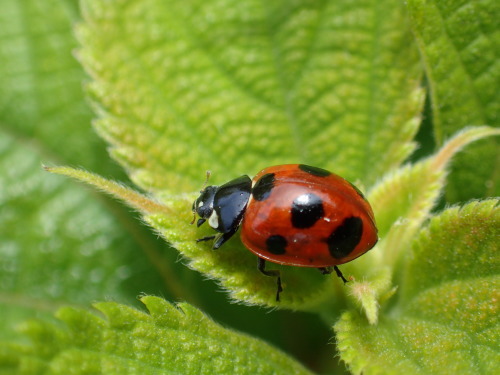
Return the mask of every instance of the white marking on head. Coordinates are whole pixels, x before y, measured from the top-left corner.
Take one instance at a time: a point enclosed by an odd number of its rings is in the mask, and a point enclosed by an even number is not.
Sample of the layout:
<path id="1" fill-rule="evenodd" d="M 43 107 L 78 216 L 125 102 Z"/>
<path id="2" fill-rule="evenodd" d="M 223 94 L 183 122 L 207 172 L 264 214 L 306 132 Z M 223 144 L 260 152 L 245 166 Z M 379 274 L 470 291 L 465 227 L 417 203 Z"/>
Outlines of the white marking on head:
<path id="1" fill-rule="evenodd" d="M 215 229 L 217 229 L 219 226 L 219 219 L 217 214 L 215 210 L 213 210 L 211 215 L 208 220 L 209 226 Z"/>
<path id="2" fill-rule="evenodd" d="M 201 201 L 198 203 L 198 208 L 202 207 L 204 203 L 205 202 Z"/>

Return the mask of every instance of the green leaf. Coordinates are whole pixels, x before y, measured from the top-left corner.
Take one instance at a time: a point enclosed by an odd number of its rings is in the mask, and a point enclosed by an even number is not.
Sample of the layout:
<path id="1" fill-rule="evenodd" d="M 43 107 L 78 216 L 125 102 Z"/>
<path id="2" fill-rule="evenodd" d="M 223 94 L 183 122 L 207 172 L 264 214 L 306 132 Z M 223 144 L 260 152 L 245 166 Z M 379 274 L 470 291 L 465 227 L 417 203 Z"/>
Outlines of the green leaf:
<path id="1" fill-rule="evenodd" d="M 498 236 L 500 232 L 500 210 L 498 206 L 498 198 L 485 201 L 469 203 L 460 209 L 456 207 L 447 210 L 437 217 L 431 220 L 430 224 L 420 235 L 414 246 L 412 258 L 402 272 L 404 276 L 401 291 L 401 303 L 409 306 L 412 310 L 427 311 L 435 310 L 434 315 L 442 307 L 437 304 L 432 308 L 424 297 L 438 290 L 444 292 L 443 287 L 449 284 L 457 283 L 464 283 L 469 288 L 477 287 L 482 288 L 484 282 L 494 281 L 499 275 L 500 267 L 500 257 L 498 253 Z M 479 323 L 485 316 L 478 315 L 470 322 L 473 328 L 474 321 Z M 455 325 L 466 325 L 467 321 L 453 321 Z M 480 307 L 471 305 L 462 307 L 474 309 Z M 496 310 L 499 306 L 492 305 L 488 307 Z M 445 315 L 439 319 L 448 320 Z M 427 305 L 417 306 L 421 302 Z M 445 292 L 451 296 L 452 291 Z M 412 307 L 409 299 L 413 300 Z M 449 309 L 448 314 L 454 313 Z M 495 294 L 495 287 L 491 292 Z"/>
<path id="2" fill-rule="evenodd" d="M 346 312 L 335 326 L 341 358 L 346 362 L 354 374 L 497 374 L 499 355 L 498 347 L 499 315 L 499 304 L 492 302 L 498 299 L 500 259 L 498 255 L 498 238 L 500 234 L 500 210 L 496 199 L 481 202 L 472 202 L 462 208 L 452 207 L 431 220 L 428 226 L 419 235 L 414 243 L 413 250 L 406 258 L 406 264 L 400 271 L 403 278 L 396 303 L 384 312 L 378 325 L 372 326 L 357 312 Z"/>
<path id="3" fill-rule="evenodd" d="M 111 143 L 113 156 L 129 170 L 134 183 L 148 191 L 176 193 L 199 190 L 205 170 L 212 169 L 215 184 L 245 173 L 252 175 L 268 165 L 301 161 L 330 169 L 352 180 L 370 184 L 382 173 L 401 163 L 414 148 L 412 140 L 418 126 L 423 94 L 420 87 L 421 69 L 402 4 L 397 0 L 371 1 L 362 3 L 319 1 L 284 1 L 269 3 L 253 0 L 234 2 L 225 0 L 205 1 L 116 0 L 112 1 L 84 0 L 84 21 L 78 33 L 83 46 L 78 55 L 93 79 L 89 87 L 90 95 L 98 105 L 100 119 L 96 124 L 99 133 Z"/>
<path id="4" fill-rule="evenodd" d="M 185 300 L 197 306 L 222 323 L 267 339 L 298 357 L 323 369 L 338 363 L 328 355 L 330 333 L 316 316 L 285 311 L 272 311 L 227 303 L 227 295 L 218 291 L 217 285 L 185 266 L 183 259 L 156 234 L 151 231 L 128 207 L 122 207 L 102 195 L 64 179 L 43 172 L 41 165 L 65 164 L 83 166 L 108 177 L 127 182 L 121 167 L 107 156 L 104 142 L 98 138 L 90 123 L 92 115 L 85 103 L 82 84 L 88 79 L 74 57 L 76 42 L 71 24 L 79 19 L 77 4 L 74 0 L 21 1 L 5 0 L 0 6 L 0 138 L 9 149 L 0 158 L 0 318 L 0 340 L 16 335 L 13 329 L 19 321 L 36 316 L 46 316 L 63 304 L 86 306 L 92 301 L 107 299 L 137 305 L 136 296 L 142 293 L 159 294 L 173 300 Z M 281 329 L 289 323 L 301 327 L 291 332 Z"/>
<path id="5" fill-rule="evenodd" d="M 30 369 L 32 374 L 42 373 L 59 374 L 129 374 L 133 373 L 152 374 L 310 374 L 306 369 L 275 348 L 261 341 L 224 328 L 212 321 L 198 310 L 187 303 L 181 303 L 174 306 L 157 297 L 141 297 L 142 301 L 149 310 L 149 314 L 115 303 L 98 303 L 94 306 L 105 315 L 106 319 L 86 311 L 63 307 L 57 315 L 64 325 L 54 325 L 38 321 L 26 323 L 21 329 L 32 339 L 32 344 L 25 346 L 23 352 L 15 351 L 15 356 L 10 358 L 0 355 L 0 363 L 25 370 Z M 0 346 L 0 353 L 10 352 L 11 348 L 7 343 Z"/>
<path id="6" fill-rule="evenodd" d="M 49 0 L 41 2 L 36 0 L 3 0 L 1 5 L 0 22 L 0 127 L 19 139 L 35 141 L 33 145 L 43 145 L 43 157 L 47 160 L 57 160 L 72 164 L 84 165 L 101 173 L 114 173 L 121 177 L 113 163 L 102 163 L 108 157 L 103 143 L 95 134 L 90 125 L 92 113 L 85 101 L 82 86 L 85 74 L 72 54 L 77 45 L 72 31 L 73 25 L 79 18 L 79 11 L 74 0 Z"/>
<path id="7" fill-rule="evenodd" d="M 495 135 L 500 135 L 500 129 L 482 126 L 464 129 L 452 138 L 434 155 L 412 165 L 406 165 L 386 175 L 368 194 L 368 198 L 372 205 L 378 223 L 379 235 L 383 242 L 382 246 L 386 251 L 379 254 L 378 261 L 387 264 L 393 264 L 397 262 L 401 253 L 405 251 L 413 237 L 424 221 L 429 215 L 444 187 L 449 165 L 453 157 L 466 146 L 473 142 Z"/>
<path id="8" fill-rule="evenodd" d="M 137 250 L 136 243 L 126 236 L 121 223 L 108 211 L 109 207 L 96 195 L 66 180 L 49 175 L 40 168 L 40 155 L 31 145 L 21 144 L 19 140 L 0 131 L 0 187 L 0 239 L 0 308 L 2 312 L 0 327 L 3 336 L 9 333 L 13 324 L 23 317 L 50 312 L 62 304 L 87 304 L 104 295 L 130 302 L 134 302 L 136 294 L 163 283 L 158 275 L 150 270 L 147 258 Z M 141 289 L 132 289 L 132 284 Z"/>
<path id="9" fill-rule="evenodd" d="M 476 1 L 472 0 L 448 1 L 426 0 L 407 0 L 410 18 L 417 42 L 423 59 L 430 88 L 434 119 L 434 132 L 439 143 L 443 144 L 449 136 L 465 126 L 484 124 L 498 126 L 498 117 L 500 110 L 500 103 L 498 99 L 498 84 L 500 77 L 500 66 L 497 52 L 500 41 L 497 18 L 500 11 L 499 1 L 491 0 Z M 452 173 L 448 190 L 448 196 L 452 201 L 465 200 L 475 197 L 500 195 L 500 160 L 498 156 L 498 139 L 489 139 L 479 143 L 458 158 Z"/>
<path id="10" fill-rule="evenodd" d="M 91 128 L 90 121 L 92 114 L 85 102 L 82 86 L 85 74 L 72 54 L 76 44 L 72 28 L 79 15 L 74 0 L 23 1 L 5 0 L 0 5 L 0 283 L 0 334 L 2 338 L 10 336 L 16 323 L 25 318 L 50 314 L 62 304 L 87 305 L 96 299 L 111 298 L 134 304 L 136 295 L 143 292 L 161 292 L 167 296 L 183 295 L 188 299 L 190 294 L 176 291 L 176 286 L 187 287 L 174 277 L 170 264 L 161 253 L 167 246 L 154 238 L 127 210 L 80 186 L 44 172 L 41 168 L 42 163 L 61 162 L 88 166 L 102 173 L 124 176 L 112 162 L 105 162 L 107 157 L 104 145 Z M 177 257 L 171 249 L 172 258 Z"/>
<path id="11" fill-rule="evenodd" d="M 452 158 L 467 145 L 473 142 L 492 135 L 500 135 L 500 130 L 488 127 L 475 127 L 462 130 L 452 138 L 434 155 L 414 164 L 409 164 L 391 172 L 382 179 L 368 194 L 368 198 L 372 205 L 378 225 L 380 241 L 374 249 L 354 262 L 342 267 L 348 271 L 352 270 L 364 276 L 362 280 L 351 283 L 349 287 L 351 296 L 356 304 L 360 304 L 365 311 L 368 319 L 372 324 L 377 323 L 380 300 L 388 298 L 395 291 L 392 278 L 394 273 L 400 268 L 401 255 L 406 254 L 415 235 L 429 215 L 445 185 L 445 178 Z"/>
<path id="12" fill-rule="evenodd" d="M 195 239 L 206 233 L 192 226 L 192 214 L 189 209 L 194 197 L 178 196 L 167 199 L 161 204 L 124 186 L 88 172 L 65 167 L 55 167 L 48 171 L 69 176 L 91 184 L 117 197 L 142 212 L 147 222 L 160 233 L 189 260 L 192 267 L 220 281 L 222 285 L 230 291 L 233 298 L 248 303 L 279 306 L 302 310 L 319 311 L 330 319 L 338 313 L 338 304 L 344 300 L 336 277 L 324 277 L 315 270 L 272 265 L 280 270 L 285 287 L 289 290 L 281 296 L 282 300 L 278 303 L 274 299 L 276 285 L 273 279 L 263 277 L 254 265 L 256 257 L 244 248 L 240 240 L 236 238 L 231 239 L 222 251 L 214 251 L 205 243 L 196 243 Z M 379 300 L 389 297 L 394 291 L 391 280 L 395 265 L 433 206 L 443 186 L 447 166 L 454 155 L 470 142 L 492 135 L 500 135 L 500 130 L 484 127 L 465 129 L 453 138 L 434 156 L 412 166 L 406 166 L 382 181 L 371 194 L 375 215 L 379 214 L 380 235 L 383 239 L 375 249 L 355 262 L 344 265 L 345 269 L 365 276 L 364 281 L 349 283 L 347 291 L 355 301 L 363 306 L 371 323 L 376 323 L 378 316 Z M 326 303 L 332 299 L 338 301 Z M 398 220 L 404 224 L 397 225 Z"/>
<path id="13" fill-rule="evenodd" d="M 224 251 L 216 252 L 208 249 L 207 243 L 198 243 L 194 240 L 200 236 L 200 230 L 191 224 L 192 214 L 189 207 L 192 200 L 185 196 L 169 198 L 161 204 L 116 182 L 105 179 L 92 173 L 67 167 L 46 167 L 47 171 L 72 177 L 95 186 L 120 199 L 143 214 L 146 221 L 161 234 L 189 260 L 192 267 L 220 281 L 232 294 L 233 298 L 248 303 L 276 305 L 274 298 L 276 285 L 274 280 L 264 277 L 255 266 L 257 258 L 244 248 L 240 240 L 235 238 L 230 240 Z M 294 284 L 294 292 L 279 305 L 284 307 L 289 306 L 304 309 L 317 305 L 329 296 L 332 291 L 327 288 L 317 288 L 318 281 L 328 286 L 332 280 L 323 276 L 315 269 L 308 270 L 285 267 L 283 271 L 284 286 L 289 282 Z"/>

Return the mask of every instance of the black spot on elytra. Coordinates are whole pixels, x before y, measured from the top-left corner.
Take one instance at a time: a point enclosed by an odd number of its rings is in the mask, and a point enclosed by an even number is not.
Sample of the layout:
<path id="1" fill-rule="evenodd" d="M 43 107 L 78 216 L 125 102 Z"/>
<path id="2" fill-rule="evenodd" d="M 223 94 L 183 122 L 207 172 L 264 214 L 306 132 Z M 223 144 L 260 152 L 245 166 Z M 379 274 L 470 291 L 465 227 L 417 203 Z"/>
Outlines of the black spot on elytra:
<path id="1" fill-rule="evenodd" d="M 351 253 L 360 242 L 363 231 L 363 221 L 358 217 L 350 217 L 345 219 L 341 225 L 335 229 L 327 239 L 329 251 L 332 257 L 339 259 L 346 257 Z"/>
<path id="2" fill-rule="evenodd" d="M 291 219 L 293 227 L 298 228 L 309 228 L 313 226 L 317 221 L 323 217 L 324 213 L 323 203 L 320 197 L 314 194 L 310 193 L 308 194 L 303 194 L 299 196 L 294 200 L 292 204 L 291 215 Z"/>
<path id="3" fill-rule="evenodd" d="M 258 180 L 255 184 L 252 190 L 252 194 L 254 199 L 258 201 L 262 201 L 268 198 L 274 186 L 275 177 L 274 173 L 267 173 Z"/>
<path id="4" fill-rule="evenodd" d="M 330 175 L 332 173 L 324 169 L 312 166 L 310 166 L 303 164 L 299 164 L 299 169 L 300 169 L 305 172 L 306 172 L 315 176 L 322 177 L 326 177 Z"/>
<path id="5" fill-rule="evenodd" d="M 277 255 L 281 255 L 286 253 L 286 250 L 287 242 L 286 238 L 280 235 L 271 235 L 271 236 L 267 238 L 266 243 L 267 250 L 271 253 Z"/>

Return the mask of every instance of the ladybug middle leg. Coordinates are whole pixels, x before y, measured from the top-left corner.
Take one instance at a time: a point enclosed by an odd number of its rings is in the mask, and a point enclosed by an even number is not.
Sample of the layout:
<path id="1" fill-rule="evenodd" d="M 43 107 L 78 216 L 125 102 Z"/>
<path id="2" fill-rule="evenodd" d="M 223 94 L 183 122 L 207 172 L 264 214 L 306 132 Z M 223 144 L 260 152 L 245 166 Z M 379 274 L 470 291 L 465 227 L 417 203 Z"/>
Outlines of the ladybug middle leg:
<path id="1" fill-rule="evenodd" d="M 212 247 L 215 251 L 219 248 L 235 234 L 238 229 L 238 226 L 235 227 L 230 229 L 228 232 L 219 234 L 216 238 Z"/>
<path id="2" fill-rule="evenodd" d="M 265 264 L 266 260 L 262 258 L 258 257 L 258 270 L 266 276 L 277 277 L 277 288 L 276 301 L 279 302 L 280 300 L 280 293 L 283 291 L 281 283 L 280 271 L 278 270 L 265 270 Z"/>
<path id="3" fill-rule="evenodd" d="M 334 269 L 336 273 L 339 278 L 341 278 L 344 283 L 344 284 L 348 282 L 347 278 L 346 280 L 345 278 L 340 270 L 337 266 L 334 266 L 332 270 L 332 267 L 322 267 L 317 269 L 323 274 L 325 275 L 327 274 L 331 274 Z"/>

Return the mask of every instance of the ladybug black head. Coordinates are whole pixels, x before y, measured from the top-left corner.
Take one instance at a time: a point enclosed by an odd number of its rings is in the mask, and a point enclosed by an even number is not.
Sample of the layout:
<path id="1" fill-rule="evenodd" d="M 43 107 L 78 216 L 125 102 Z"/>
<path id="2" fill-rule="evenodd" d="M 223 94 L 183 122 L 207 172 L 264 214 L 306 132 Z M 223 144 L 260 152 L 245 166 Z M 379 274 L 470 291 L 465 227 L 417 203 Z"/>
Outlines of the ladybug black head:
<path id="1" fill-rule="evenodd" d="M 193 203 L 192 209 L 193 213 L 197 213 L 200 218 L 197 223 L 198 227 L 204 223 L 211 215 L 213 211 L 213 207 L 214 197 L 217 190 L 218 186 L 208 186 L 202 190 L 201 189 L 200 195 Z"/>

